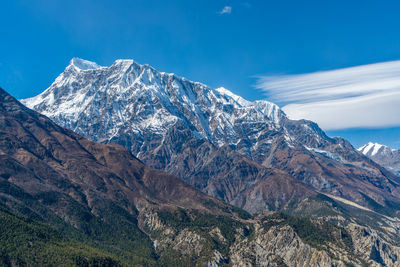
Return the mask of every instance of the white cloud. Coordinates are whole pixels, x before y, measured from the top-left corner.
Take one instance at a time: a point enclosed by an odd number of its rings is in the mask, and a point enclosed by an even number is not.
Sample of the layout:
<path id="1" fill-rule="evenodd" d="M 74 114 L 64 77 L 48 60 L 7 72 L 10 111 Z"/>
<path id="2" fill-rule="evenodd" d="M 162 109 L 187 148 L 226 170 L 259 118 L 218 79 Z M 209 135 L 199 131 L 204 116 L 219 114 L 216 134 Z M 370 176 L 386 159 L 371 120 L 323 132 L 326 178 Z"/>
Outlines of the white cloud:
<path id="1" fill-rule="evenodd" d="M 295 75 L 273 76 L 259 77 L 257 87 L 265 91 L 273 102 L 284 103 L 283 109 L 291 119 L 308 119 L 316 122 L 325 130 L 366 127 L 372 128 L 400 126 L 400 61 L 392 61 L 337 70 Z"/>
<path id="2" fill-rule="evenodd" d="M 232 7 L 230 6 L 226 6 L 218 13 L 221 14 L 231 14 L 232 10 Z"/>

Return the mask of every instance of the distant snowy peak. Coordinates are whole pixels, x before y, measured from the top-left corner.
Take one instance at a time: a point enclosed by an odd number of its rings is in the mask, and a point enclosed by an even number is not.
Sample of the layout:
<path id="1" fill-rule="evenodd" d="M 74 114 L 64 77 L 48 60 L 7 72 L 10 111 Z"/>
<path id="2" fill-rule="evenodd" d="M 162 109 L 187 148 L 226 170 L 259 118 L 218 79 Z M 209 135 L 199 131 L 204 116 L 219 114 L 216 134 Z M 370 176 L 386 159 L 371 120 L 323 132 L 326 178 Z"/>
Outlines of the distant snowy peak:
<path id="1" fill-rule="evenodd" d="M 382 144 L 369 142 L 369 143 L 357 149 L 361 152 L 361 153 L 367 156 L 372 156 L 370 157 L 377 155 L 378 153 L 381 154 L 393 152 L 394 150 Z"/>
<path id="2" fill-rule="evenodd" d="M 377 163 L 383 166 L 395 174 L 400 176 L 400 150 L 392 149 L 384 145 L 376 143 L 369 142 L 369 143 L 359 148 L 358 151 L 359 151 Z"/>

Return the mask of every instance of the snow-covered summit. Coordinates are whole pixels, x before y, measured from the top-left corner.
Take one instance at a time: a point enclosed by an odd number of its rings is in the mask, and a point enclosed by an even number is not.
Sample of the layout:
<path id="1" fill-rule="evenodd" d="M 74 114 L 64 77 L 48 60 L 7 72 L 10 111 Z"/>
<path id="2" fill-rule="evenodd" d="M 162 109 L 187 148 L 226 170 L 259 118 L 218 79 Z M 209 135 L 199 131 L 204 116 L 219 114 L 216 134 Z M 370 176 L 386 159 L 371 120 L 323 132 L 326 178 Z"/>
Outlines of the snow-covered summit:
<path id="1" fill-rule="evenodd" d="M 86 136 L 89 131 L 88 127 L 94 127 L 101 130 L 89 137 L 95 140 L 108 140 L 122 131 L 128 131 L 136 133 L 141 136 L 150 131 L 156 134 L 162 135 L 178 122 L 183 124 L 200 138 L 205 138 L 217 145 L 230 144 L 237 144 L 244 134 L 241 129 L 245 123 L 263 123 L 268 128 L 278 127 L 285 116 L 279 107 L 269 101 L 260 101 L 250 102 L 224 88 L 213 89 L 201 83 L 191 81 L 174 74 L 159 72 L 149 65 L 142 65 L 130 59 L 116 60 L 111 66 L 103 67 L 93 62 L 73 57 L 70 64 L 48 89 L 39 95 L 32 98 L 21 100 L 25 105 L 51 118 L 61 125 Z"/>
<path id="2" fill-rule="evenodd" d="M 74 67 L 79 70 L 88 70 L 102 68 L 97 63 L 82 59 L 74 57 L 70 62 L 69 66 Z"/>
<path id="3" fill-rule="evenodd" d="M 369 156 L 374 156 L 378 154 L 379 153 L 386 153 L 394 151 L 394 150 L 384 145 L 377 143 L 370 142 L 367 144 L 362 146 L 357 150 L 359 151 L 363 154 Z"/>
<path id="4" fill-rule="evenodd" d="M 217 196 L 236 203 L 246 203 L 245 198 L 235 198 L 252 187 L 256 189 L 259 181 L 266 181 L 270 176 L 270 171 L 263 168 L 276 168 L 319 191 L 341 196 L 349 190 L 351 200 L 361 199 L 357 193 L 372 187 L 374 182 L 379 181 L 379 188 L 388 188 L 396 191 L 396 183 L 389 180 L 393 177 L 359 153 L 347 141 L 340 138 L 330 138 L 313 122 L 302 120 L 296 121 L 288 119 L 278 106 L 266 100 L 248 101 L 224 88 L 213 89 L 201 83 L 192 81 L 174 74 L 160 72 L 148 65 L 142 65 L 132 60 L 117 60 L 110 66 L 100 67 L 96 64 L 73 60 L 73 66 L 69 65 L 47 90 L 33 98 L 22 100 L 25 105 L 49 117 L 57 123 L 95 141 L 107 143 L 116 143 L 129 148 L 131 152 L 149 166 L 167 171 L 182 178 L 213 196 Z M 263 191 L 252 191 L 256 193 L 248 198 L 252 203 L 255 198 L 265 201 Z"/>
<path id="5" fill-rule="evenodd" d="M 227 89 L 223 87 L 220 87 L 214 90 L 218 91 L 217 92 L 223 96 L 225 96 L 236 101 L 239 104 L 243 106 L 246 106 L 251 105 L 251 102 L 250 102 L 246 100 L 240 96 L 237 95 L 233 93 Z"/>
<path id="6" fill-rule="evenodd" d="M 400 176 L 400 150 L 393 149 L 387 146 L 377 143 L 370 142 L 367 144 L 362 146 L 357 150 L 374 161 L 379 164 L 391 171 L 395 174 Z"/>

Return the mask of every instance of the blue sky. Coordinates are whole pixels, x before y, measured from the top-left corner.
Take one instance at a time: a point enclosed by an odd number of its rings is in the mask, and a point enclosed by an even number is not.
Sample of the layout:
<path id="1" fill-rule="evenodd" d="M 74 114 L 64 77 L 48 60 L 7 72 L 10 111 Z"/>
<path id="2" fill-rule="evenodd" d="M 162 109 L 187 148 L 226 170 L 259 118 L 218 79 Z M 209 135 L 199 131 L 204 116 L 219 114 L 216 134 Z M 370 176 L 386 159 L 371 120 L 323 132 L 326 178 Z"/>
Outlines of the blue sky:
<path id="1" fill-rule="evenodd" d="M 259 77 L 308 73 L 400 59 L 400 3 L 396 1 L 285 1 L 219 0 L 189 1 L 133 0 L 129 1 L 115 0 L 71 0 L 67 1 L 47 0 L 5 0 L 0 3 L 2 14 L 0 18 L 0 85 L 19 99 L 34 96 L 47 88 L 73 57 L 79 57 L 97 62 L 101 65 L 109 65 L 118 58 L 131 58 L 141 63 L 148 63 L 161 71 L 174 72 L 193 80 L 202 82 L 214 87 L 223 86 L 250 100 L 269 97 L 265 91 L 255 88 Z M 329 130 L 330 134 L 344 136 L 358 146 L 370 139 L 395 147 L 400 147 L 400 127 L 392 126 L 386 130 L 378 129 Z M 279 99 L 278 104 L 285 104 L 284 99 Z"/>

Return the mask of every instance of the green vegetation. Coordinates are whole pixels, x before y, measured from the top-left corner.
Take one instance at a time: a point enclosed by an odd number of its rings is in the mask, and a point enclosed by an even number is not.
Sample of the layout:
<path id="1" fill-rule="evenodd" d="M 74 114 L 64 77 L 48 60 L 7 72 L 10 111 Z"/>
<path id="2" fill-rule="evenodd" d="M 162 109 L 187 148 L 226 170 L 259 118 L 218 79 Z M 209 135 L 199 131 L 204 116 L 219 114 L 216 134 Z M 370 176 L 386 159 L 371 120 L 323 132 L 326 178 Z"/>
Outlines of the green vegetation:
<path id="1" fill-rule="evenodd" d="M 284 212 L 291 215 L 295 217 L 303 217 L 318 218 L 330 216 L 335 216 L 346 211 L 335 201 L 327 196 L 323 194 L 317 194 L 316 196 L 308 198 L 307 202 L 304 202 L 299 205 L 299 202 L 295 200 L 291 200 L 285 208 Z"/>
<path id="2" fill-rule="evenodd" d="M 7 209 L 0 207 L 0 252 L 1 256 L 0 261 L 0 266 L 96 266 L 121 266 L 125 265 L 122 261 L 108 253 L 73 240 L 67 238 L 49 226 L 32 220 L 28 218 L 14 215 Z"/>
<path id="3" fill-rule="evenodd" d="M 217 250 L 228 259 L 229 250 L 230 246 L 235 242 L 236 235 L 240 233 L 248 236 L 251 232 L 246 225 L 238 221 L 232 219 L 226 216 L 221 216 L 201 213 L 197 211 L 192 210 L 189 212 L 179 208 L 178 210 L 171 212 L 163 210 L 158 212 L 158 216 L 163 223 L 179 231 L 185 229 L 198 233 L 205 239 L 200 255 L 188 255 L 184 256 L 179 254 L 180 253 L 169 248 L 161 253 L 160 263 L 167 265 L 186 266 L 191 266 L 191 264 L 182 264 L 187 261 L 195 264 L 201 262 L 201 258 L 206 258 L 212 256 L 213 250 Z M 210 231 L 217 227 L 225 239 L 226 240 L 221 240 L 217 237 L 210 234 Z M 179 262 L 173 262 L 174 259 L 179 259 Z"/>
<path id="4" fill-rule="evenodd" d="M 328 242 L 332 242 L 348 250 L 349 251 L 353 251 L 353 246 L 352 239 L 349 233 L 343 228 L 335 225 L 329 222 L 325 222 L 317 223 L 310 220 L 306 218 L 294 217 L 281 213 L 276 213 L 272 215 L 267 217 L 263 224 L 263 226 L 267 229 L 273 226 L 280 225 L 290 225 L 293 229 L 304 242 L 318 249 L 321 249 L 323 245 L 327 245 Z"/>
<path id="5" fill-rule="evenodd" d="M 397 214 L 400 210 L 400 203 L 389 201 L 385 200 L 385 205 L 382 205 L 377 202 L 373 199 L 366 195 L 362 193 L 361 194 L 367 202 L 372 209 L 377 212 L 384 215 L 392 217 L 395 216 L 397 216 Z"/>
<path id="6" fill-rule="evenodd" d="M 151 266 L 155 264 L 156 255 L 153 249 L 151 240 L 137 227 L 137 220 L 135 216 L 129 213 L 124 209 L 110 201 L 104 200 L 94 200 L 92 204 L 102 208 L 96 211 L 98 216 L 95 216 L 83 207 L 76 203 L 70 206 L 67 212 L 72 218 L 76 218 L 76 223 L 81 231 L 83 231 L 88 238 L 90 243 L 99 248 L 107 251 L 130 262 L 136 262 L 147 266 Z"/>
<path id="7" fill-rule="evenodd" d="M 18 201 L 0 197 L 0 207 L 4 210 L 9 210 L 11 213 L 19 218 L 28 218 L 42 225 L 47 225 L 48 229 L 53 229 L 66 238 L 111 254 L 125 262 L 129 262 L 130 265 L 139 264 L 142 266 L 154 266 L 157 258 L 152 246 L 151 240 L 138 228 L 136 216 L 129 213 L 124 209 L 108 200 L 98 199 L 93 200 L 97 207 L 101 207 L 97 212 L 98 216 L 93 215 L 89 209 L 68 196 L 55 192 L 46 192 L 33 197 L 18 187 L 4 180 L 0 182 L 0 193 L 3 192 L 11 196 Z M 68 219 L 69 224 L 63 220 L 43 204 L 63 209 L 63 212 Z"/>
<path id="8" fill-rule="evenodd" d="M 56 192 L 42 193 L 34 198 L 9 182 L 0 183 L 0 192 L 3 191 L 14 198 L 0 198 L 0 266 L 7 266 L 15 265 L 20 266 L 173 266 L 195 266 L 203 264 L 212 257 L 214 250 L 218 250 L 227 260 L 222 265 L 229 265 L 229 249 L 239 234 L 251 239 L 254 232 L 253 226 L 227 216 L 209 214 L 194 210 L 175 209 L 171 211 L 165 210 L 159 210 L 157 214 L 162 223 L 174 229 L 176 234 L 185 229 L 197 233 L 201 236 L 201 251 L 180 251 L 170 245 L 158 248 L 156 255 L 151 239 L 139 229 L 137 220 L 136 213 L 130 214 L 127 210 L 107 199 L 92 198 L 91 203 L 95 210 L 91 210 L 86 206 L 66 196 Z M 266 229 L 275 226 L 290 225 L 304 242 L 318 249 L 322 249 L 331 242 L 347 250 L 352 252 L 352 239 L 346 230 L 328 222 L 315 222 L 309 219 L 289 216 L 280 212 L 264 218 L 263 224 Z M 251 218 L 250 214 L 233 206 L 227 205 L 222 208 L 227 213 L 234 214 L 243 219 Z M 58 217 L 49 207 L 63 208 L 62 212 L 67 218 L 66 222 Z M 152 238 L 160 240 L 161 232 L 151 232 Z M 211 208 L 220 204 L 210 200 L 206 204 Z M 216 228 L 220 229 L 223 238 L 211 231 Z M 277 260 L 276 266 L 284 266 L 284 262 Z M 328 197 L 323 201 L 331 201 Z M 372 256 L 379 258 L 376 254 Z"/>
<path id="9" fill-rule="evenodd" d="M 218 208 L 225 212 L 229 214 L 237 214 L 238 217 L 245 220 L 252 218 L 252 215 L 248 212 L 242 209 L 229 204 L 221 202 L 221 203 L 219 203 L 215 202 L 218 200 L 214 200 L 208 199 L 204 201 L 203 200 L 203 204 L 207 207 L 211 209 L 216 208 Z M 220 204 L 222 203 L 223 204 L 223 205 Z"/>
<path id="10" fill-rule="evenodd" d="M 239 218 L 246 220 L 250 219 L 251 217 L 252 219 L 252 215 L 248 212 L 244 210 L 234 206 L 231 207 L 232 212 L 238 214 Z"/>
<path id="11" fill-rule="evenodd" d="M 203 214 L 197 211 L 191 211 L 189 215 L 189 213 L 182 209 L 178 209 L 177 211 L 173 212 L 163 211 L 159 211 L 158 215 L 160 219 L 163 223 L 168 225 L 176 229 L 188 228 L 191 230 L 198 231 L 207 230 L 217 227 L 219 228 L 223 236 L 227 239 L 228 243 L 233 243 L 235 240 L 236 228 L 246 228 L 245 224 L 241 223 L 226 216 L 219 216 L 208 214 Z"/>

